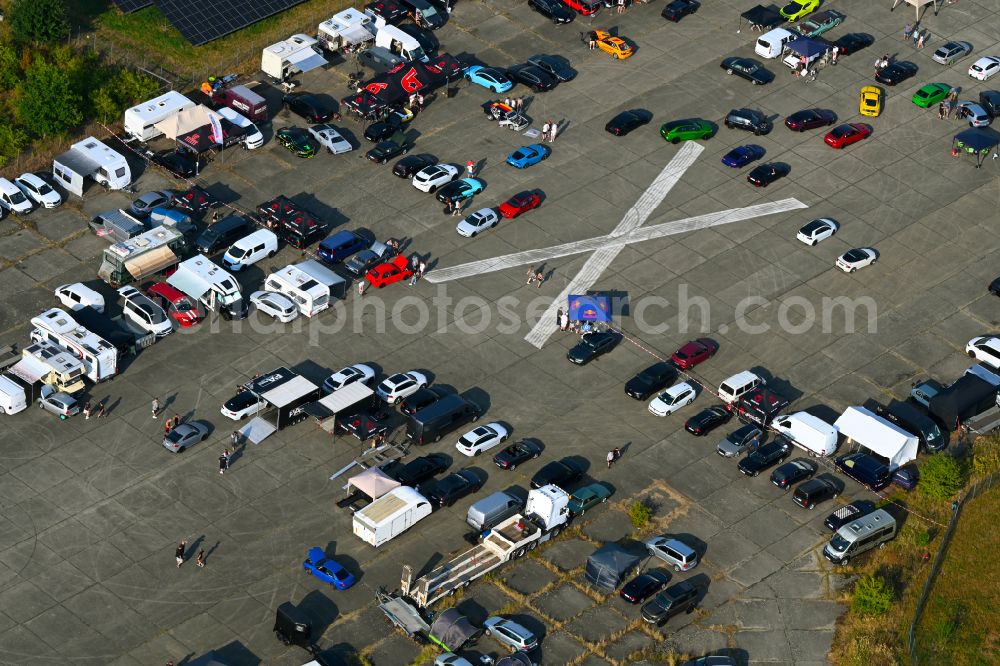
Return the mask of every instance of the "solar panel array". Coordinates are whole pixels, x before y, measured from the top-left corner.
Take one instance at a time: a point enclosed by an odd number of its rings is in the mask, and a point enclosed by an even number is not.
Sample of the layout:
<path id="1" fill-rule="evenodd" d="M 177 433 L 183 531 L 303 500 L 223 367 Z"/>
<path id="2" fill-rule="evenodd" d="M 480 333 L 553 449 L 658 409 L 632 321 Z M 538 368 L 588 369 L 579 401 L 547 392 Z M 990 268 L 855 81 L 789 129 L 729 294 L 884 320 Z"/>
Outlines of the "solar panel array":
<path id="1" fill-rule="evenodd" d="M 285 10 L 305 0 L 155 0 L 156 5 L 179 32 L 193 45 L 201 45 L 228 34 Z"/>
<path id="2" fill-rule="evenodd" d="M 114 0 L 115 3 L 123 13 L 129 13 L 143 9 L 153 4 L 153 0 Z"/>

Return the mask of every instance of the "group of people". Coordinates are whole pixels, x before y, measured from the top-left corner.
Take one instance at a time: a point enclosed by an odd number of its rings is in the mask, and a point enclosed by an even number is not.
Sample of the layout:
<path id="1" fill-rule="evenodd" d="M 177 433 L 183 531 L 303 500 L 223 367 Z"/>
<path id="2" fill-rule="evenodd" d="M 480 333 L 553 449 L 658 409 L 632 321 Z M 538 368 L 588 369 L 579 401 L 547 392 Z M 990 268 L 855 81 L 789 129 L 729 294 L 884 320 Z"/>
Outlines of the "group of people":
<path id="1" fill-rule="evenodd" d="M 411 256 L 410 266 L 412 273 L 409 283 L 410 286 L 415 285 L 419 279 L 423 277 L 427 268 L 427 264 L 416 255 Z"/>
<path id="2" fill-rule="evenodd" d="M 535 284 L 537 288 L 540 288 L 545 279 L 544 273 L 540 270 L 536 271 L 530 267 L 527 272 L 527 278 L 526 285 L 531 286 L 529 285 Z"/>
<path id="3" fill-rule="evenodd" d="M 187 544 L 187 540 L 182 540 L 178 545 L 175 551 L 175 559 L 177 568 L 180 568 L 184 562 L 186 557 Z M 206 563 L 206 555 L 204 549 L 201 549 L 198 554 L 196 559 L 196 563 L 199 568 L 203 568 Z"/>
<path id="4" fill-rule="evenodd" d="M 957 100 L 959 91 L 957 87 L 952 87 L 949 91 L 947 96 L 939 104 L 938 110 L 940 119 L 950 118 L 951 110 L 957 106 Z M 962 119 L 971 114 L 971 111 L 967 108 L 959 108 L 956 113 L 957 119 Z"/>
<path id="5" fill-rule="evenodd" d="M 574 320 L 570 320 L 568 312 L 562 308 L 559 308 L 556 315 L 557 325 L 560 331 L 569 331 L 583 335 L 589 333 L 602 331 L 605 327 L 601 322 L 597 322 Z"/>
<path id="6" fill-rule="evenodd" d="M 524 97 L 519 97 L 515 98 L 504 98 L 502 103 L 513 110 L 519 113 L 523 110 L 524 101 Z"/>
<path id="7" fill-rule="evenodd" d="M 418 92 L 414 92 L 409 97 L 409 108 L 415 116 L 423 108 L 425 101 L 423 95 Z"/>
<path id="8" fill-rule="evenodd" d="M 96 408 L 92 406 L 89 400 L 84 405 L 83 412 L 85 420 L 89 420 L 90 416 L 96 411 L 96 418 L 102 418 L 106 416 L 106 409 L 103 401 L 101 401 L 97 404 Z"/>
<path id="9" fill-rule="evenodd" d="M 913 44 L 916 48 L 921 49 L 924 47 L 926 41 L 929 40 L 930 34 L 929 30 L 920 28 L 919 23 L 913 24 L 908 23 L 904 26 L 903 35 L 903 40 L 912 40 Z"/>
<path id="10" fill-rule="evenodd" d="M 876 77 L 879 72 L 887 67 L 891 64 L 891 58 L 890 54 L 886 53 L 881 56 L 877 58 L 874 63 Z"/>
<path id="11" fill-rule="evenodd" d="M 181 424 L 181 418 L 177 415 L 172 416 L 174 417 L 169 418 L 165 421 L 164 428 L 164 435 L 168 434 L 175 428 Z"/>
<path id="12" fill-rule="evenodd" d="M 554 141 L 559 130 L 559 124 L 552 120 L 548 120 L 542 125 L 541 136 L 542 140 L 546 140 L 550 142 Z"/>

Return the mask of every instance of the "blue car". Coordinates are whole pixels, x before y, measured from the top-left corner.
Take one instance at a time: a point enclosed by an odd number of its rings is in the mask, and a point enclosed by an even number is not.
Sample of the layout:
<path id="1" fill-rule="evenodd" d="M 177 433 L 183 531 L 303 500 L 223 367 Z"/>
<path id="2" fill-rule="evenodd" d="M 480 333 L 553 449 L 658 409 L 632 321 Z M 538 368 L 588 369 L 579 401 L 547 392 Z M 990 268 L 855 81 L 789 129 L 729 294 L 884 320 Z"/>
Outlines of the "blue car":
<path id="1" fill-rule="evenodd" d="M 766 151 L 763 147 L 756 145 L 750 144 L 737 147 L 727 153 L 721 160 L 723 164 L 733 168 L 740 168 L 754 161 L 763 157 Z"/>
<path id="2" fill-rule="evenodd" d="M 507 163 L 517 168 L 522 169 L 537 164 L 548 157 L 550 153 L 548 148 L 539 144 L 532 144 L 520 148 L 516 150 L 507 157 Z"/>
<path id="3" fill-rule="evenodd" d="M 327 557 L 323 549 L 319 547 L 313 547 L 308 552 L 308 557 L 303 563 L 303 568 L 321 581 L 330 584 L 340 590 L 345 590 L 351 587 L 355 582 L 355 577 L 336 561 Z"/>
<path id="4" fill-rule="evenodd" d="M 439 202 L 446 203 L 450 201 L 453 203 L 458 203 L 466 200 L 483 191 L 485 186 L 482 180 L 475 178 L 463 178 L 447 184 L 438 190 L 436 197 Z"/>
<path id="5" fill-rule="evenodd" d="M 474 65 L 467 68 L 463 77 L 471 82 L 497 93 L 507 92 L 515 85 L 504 73 L 499 70 L 492 68 L 478 65 Z"/>

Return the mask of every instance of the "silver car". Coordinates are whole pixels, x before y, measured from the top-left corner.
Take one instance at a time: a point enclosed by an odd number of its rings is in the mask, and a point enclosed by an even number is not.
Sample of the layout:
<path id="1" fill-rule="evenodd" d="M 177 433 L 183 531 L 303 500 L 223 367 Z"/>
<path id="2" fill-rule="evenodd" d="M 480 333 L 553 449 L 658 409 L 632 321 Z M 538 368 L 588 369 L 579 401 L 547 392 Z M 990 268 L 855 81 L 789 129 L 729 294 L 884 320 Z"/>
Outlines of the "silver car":
<path id="1" fill-rule="evenodd" d="M 250 298 L 250 302 L 256 307 L 257 311 L 268 315 L 283 323 L 287 323 L 295 319 L 299 312 L 298 308 L 292 299 L 283 294 L 269 291 L 256 291 L 251 294 Z"/>
<path id="2" fill-rule="evenodd" d="M 166 434 L 163 440 L 163 445 L 167 450 L 177 453 L 182 452 L 192 445 L 202 441 L 209 435 L 209 428 L 205 423 L 198 421 L 193 421 L 188 423 L 183 423 L 179 425 Z"/>
<path id="3" fill-rule="evenodd" d="M 172 192 L 168 191 L 151 191 L 142 195 L 132 202 L 129 208 L 129 212 L 134 215 L 140 217 L 145 217 L 149 215 L 154 208 L 168 206 L 172 198 Z"/>
<path id="4" fill-rule="evenodd" d="M 532 650 L 537 646 L 538 642 L 535 636 L 530 630 L 511 620 L 498 616 L 492 616 L 485 621 L 484 625 L 486 635 L 494 637 L 498 642 L 509 647 L 512 651 L 521 650 Z"/>
<path id="5" fill-rule="evenodd" d="M 329 124 L 317 124 L 308 128 L 309 133 L 332 154 L 340 154 L 352 151 L 354 146 L 342 136 L 337 128 Z"/>
<path id="6" fill-rule="evenodd" d="M 38 401 L 39 408 L 54 414 L 58 415 L 62 421 L 78 413 L 80 409 L 78 402 L 74 397 L 66 393 L 60 392 L 56 392 L 51 386 L 45 385 L 42 390 L 42 394 Z"/>
<path id="7" fill-rule="evenodd" d="M 369 269 L 378 264 L 384 263 L 393 257 L 395 253 L 391 247 L 384 243 L 375 240 L 370 247 L 358 253 L 348 261 L 344 263 L 344 267 L 352 274 L 357 277 L 361 277 L 365 275 Z"/>
<path id="8" fill-rule="evenodd" d="M 461 236 L 469 238 L 474 237 L 482 231 L 488 229 L 495 227 L 499 222 L 500 218 L 495 210 L 491 208 L 484 208 L 474 212 L 459 222 L 456 228 L 457 233 Z"/>
<path id="9" fill-rule="evenodd" d="M 762 443 L 763 439 L 761 430 L 751 425 L 746 425 L 727 435 L 725 439 L 720 442 L 717 447 L 718 454 L 724 457 L 730 458 L 738 456 L 746 450 L 756 438 L 758 444 Z"/>

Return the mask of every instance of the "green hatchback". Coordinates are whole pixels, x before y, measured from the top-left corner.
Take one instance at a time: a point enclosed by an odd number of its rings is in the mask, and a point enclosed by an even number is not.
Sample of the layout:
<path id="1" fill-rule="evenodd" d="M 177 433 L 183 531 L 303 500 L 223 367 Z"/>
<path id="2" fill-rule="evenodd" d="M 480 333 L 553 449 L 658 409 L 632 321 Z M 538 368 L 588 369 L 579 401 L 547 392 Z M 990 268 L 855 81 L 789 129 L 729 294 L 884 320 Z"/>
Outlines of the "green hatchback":
<path id="1" fill-rule="evenodd" d="M 613 492 L 601 483 L 595 483 L 584 487 L 572 493 L 568 505 L 568 509 L 572 516 L 581 515 L 591 508 L 601 503 L 606 502 Z"/>
<path id="2" fill-rule="evenodd" d="M 918 90 L 912 98 L 912 102 L 916 105 L 923 108 L 927 108 L 942 101 L 946 97 L 951 88 L 949 85 L 941 83 L 931 83 L 925 85 Z"/>
<path id="3" fill-rule="evenodd" d="M 670 121 L 663 125 L 660 130 L 661 136 L 666 140 L 676 144 L 683 140 L 707 139 L 713 137 L 717 130 L 717 128 L 714 124 L 699 118 Z"/>

